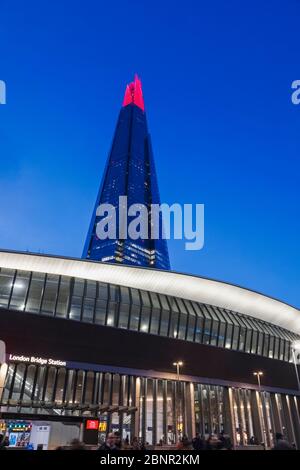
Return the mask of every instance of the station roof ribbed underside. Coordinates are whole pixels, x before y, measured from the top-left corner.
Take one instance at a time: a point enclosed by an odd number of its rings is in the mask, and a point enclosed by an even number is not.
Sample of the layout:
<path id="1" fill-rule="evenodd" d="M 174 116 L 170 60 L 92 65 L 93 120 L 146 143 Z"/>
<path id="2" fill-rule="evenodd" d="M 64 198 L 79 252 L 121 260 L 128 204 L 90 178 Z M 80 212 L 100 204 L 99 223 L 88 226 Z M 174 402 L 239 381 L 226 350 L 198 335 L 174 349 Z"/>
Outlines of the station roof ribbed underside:
<path id="1" fill-rule="evenodd" d="M 19 252 L 0 251 L 0 267 L 13 269 L 68 276 L 125 286 L 182 298 L 227 309 L 254 317 L 282 327 L 294 332 L 300 334 L 300 310 L 285 303 L 254 291 L 230 284 L 193 275 L 183 274 L 174 272 L 89 261 L 85 260 Z"/>

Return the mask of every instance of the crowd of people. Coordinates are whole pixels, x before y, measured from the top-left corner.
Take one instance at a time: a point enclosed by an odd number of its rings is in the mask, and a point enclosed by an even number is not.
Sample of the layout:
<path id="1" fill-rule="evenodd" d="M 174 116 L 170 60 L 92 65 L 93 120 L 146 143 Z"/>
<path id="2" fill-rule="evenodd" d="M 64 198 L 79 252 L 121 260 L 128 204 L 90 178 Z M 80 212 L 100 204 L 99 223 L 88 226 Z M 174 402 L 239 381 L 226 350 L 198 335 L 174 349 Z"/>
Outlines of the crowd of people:
<path id="1" fill-rule="evenodd" d="M 232 442 L 229 435 L 222 432 L 219 435 L 211 434 L 206 438 L 198 433 L 196 435 L 191 441 L 187 435 L 183 435 L 177 445 L 177 450 L 192 450 L 196 451 L 209 450 L 232 450 L 233 448 Z M 113 452 L 123 450 L 135 450 L 144 451 L 149 449 L 149 444 L 142 439 L 134 436 L 131 441 L 128 436 L 123 440 L 120 432 L 116 431 L 108 434 L 104 442 L 99 445 L 97 449 L 99 451 L 108 451 Z M 295 445 L 288 442 L 282 433 L 276 433 L 274 445 L 271 450 L 294 450 L 296 449 Z M 70 444 L 70 446 L 64 447 L 59 446 L 56 450 L 87 450 L 87 446 L 78 439 L 73 439 Z M 5 450 L 9 444 L 8 439 L 5 435 L 0 435 L 0 450 Z M 259 445 L 258 441 L 253 435 L 250 440 L 250 445 Z M 156 449 L 163 445 L 163 441 L 161 439 Z M 260 446 L 264 449 L 265 447 L 262 442 Z"/>
<path id="2" fill-rule="evenodd" d="M 120 432 L 116 431 L 108 433 L 108 434 L 104 442 L 101 443 L 96 450 L 103 451 L 108 451 L 113 452 L 123 450 L 146 450 L 147 446 L 143 439 L 135 437 L 130 441 L 128 436 L 123 440 L 122 440 Z M 67 448 L 69 450 L 87 450 L 88 448 L 85 444 L 78 439 L 73 439 L 70 444 Z M 59 447 L 55 450 L 63 450 L 66 448 Z"/>
<path id="3" fill-rule="evenodd" d="M 233 450 L 233 445 L 230 436 L 223 432 L 217 434 L 211 434 L 206 438 L 198 433 L 196 435 L 191 441 L 187 435 L 183 435 L 177 445 L 177 450 L 193 450 L 197 451 L 208 450 Z M 113 433 L 109 433 L 105 442 L 97 450 L 104 450 L 117 451 L 122 449 L 125 450 L 147 450 L 149 444 L 139 438 L 134 437 L 130 443 L 128 436 L 123 442 L 119 432 L 115 432 Z M 290 444 L 281 433 L 276 433 L 275 438 L 275 443 L 271 450 L 295 450 L 295 444 Z M 253 436 L 250 442 L 251 445 L 259 445 L 258 440 Z M 156 448 L 163 445 L 162 439 Z M 261 448 L 265 450 L 265 446 L 261 442 Z"/>
<path id="4" fill-rule="evenodd" d="M 125 450 L 142 450 L 142 451 L 147 449 L 147 443 L 142 439 L 135 436 L 130 442 L 128 435 L 123 441 L 121 435 L 117 430 L 108 434 L 108 435 L 104 443 L 99 446 L 98 450 L 117 451 L 122 449 Z"/>
<path id="5" fill-rule="evenodd" d="M 233 445 L 230 436 L 223 432 L 219 434 L 211 434 L 206 438 L 198 433 L 196 435 L 191 441 L 187 435 L 183 435 L 176 447 L 179 450 L 192 450 L 196 451 L 209 450 L 233 450 Z M 128 435 L 123 441 L 120 434 L 117 430 L 108 434 L 106 440 L 99 446 L 97 450 L 102 451 L 114 451 L 112 452 L 123 450 L 148 450 L 150 445 L 141 438 L 135 437 L 130 441 Z M 288 442 L 281 433 L 276 433 L 275 438 L 275 443 L 271 450 L 295 450 L 295 445 Z M 84 448 L 83 444 L 76 440 L 75 439 L 71 445 L 71 450 L 78 450 Z M 258 440 L 253 436 L 250 441 L 250 445 L 259 445 Z M 156 449 L 164 445 L 161 439 Z M 261 448 L 263 449 L 266 447 L 261 442 Z"/>
<path id="6" fill-rule="evenodd" d="M 230 437 L 223 432 L 217 435 L 211 434 L 206 438 L 197 433 L 195 437 L 190 441 L 185 434 L 180 440 L 177 447 L 179 449 L 193 450 L 197 451 L 208 450 L 229 450 L 233 448 L 232 443 Z"/>

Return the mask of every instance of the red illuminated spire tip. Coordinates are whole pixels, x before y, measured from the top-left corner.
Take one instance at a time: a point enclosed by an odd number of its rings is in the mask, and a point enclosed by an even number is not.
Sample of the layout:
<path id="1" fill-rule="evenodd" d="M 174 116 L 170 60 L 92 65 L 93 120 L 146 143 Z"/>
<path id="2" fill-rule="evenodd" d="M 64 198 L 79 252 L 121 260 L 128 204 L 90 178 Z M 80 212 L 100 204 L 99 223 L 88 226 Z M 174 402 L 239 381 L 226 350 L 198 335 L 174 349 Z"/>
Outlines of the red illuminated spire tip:
<path id="1" fill-rule="evenodd" d="M 124 98 L 122 106 L 126 106 L 130 104 L 134 104 L 144 111 L 145 108 L 144 103 L 141 81 L 137 74 L 135 74 L 134 81 L 128 84 L 126 87 Z"/>

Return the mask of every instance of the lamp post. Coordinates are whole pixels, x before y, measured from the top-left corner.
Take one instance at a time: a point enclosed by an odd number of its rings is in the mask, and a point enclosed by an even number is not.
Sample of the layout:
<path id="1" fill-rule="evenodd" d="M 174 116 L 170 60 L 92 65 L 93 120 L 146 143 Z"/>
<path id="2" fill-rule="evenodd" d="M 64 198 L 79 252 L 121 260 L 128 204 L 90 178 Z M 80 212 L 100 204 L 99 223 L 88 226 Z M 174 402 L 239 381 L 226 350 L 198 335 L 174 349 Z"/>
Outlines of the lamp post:
<path id="1" fill-rule="evenodd" d="M 253 375 L 256 376 L 257 376 L 258 383 L 259 393 L 261 390 L 261 384 L 260 377 L 264 376 L 263 375 L 263 372 L 261 371 L 256 371 L 258 372 L 254 372 Z"/>
<path id="2" fill-rule="evenodd" d="M 253 375 L 257 377 L 258 384 L 259 398 L 259 413 L 261 421 L 263 434 L 263 442 L 265 446 L 266 444 L 266 434 L 264 421 L 263 410 L 263 403 L 261 397 L 261 377 L 263 376 L 263 372 L 261 371 L 256 371 L 252 373 L 254 374 Z"/>
<path id="3" fill-rule="evenodd" d="M 300 340 L 296 341 L 295 340 L 292 344 L 292 350 L 293 360 L 295 368 L 296 375 L 297 379 L 298 389 L 300 392 L 300 383 L 299 376 L 296 359 L 296 352 L 300 352 Z"/>
<path id="4" fill-rule="evenodd" d="M 174 366 L 176 366 L 177 379 L 179 382 L 180 378 L 180 367 L 183 366 L 183 362 L 181 361 L 176 361 L 178 362 L 174 362 L 173 365 Z"/>
<path id="5" fill-rule="evenodd" d="M 181 428 L 181 405 L 180 386 L 180 367 L 184 366 L 182 361 L 177 361 L 172 364 L 176 367 L 177 382 L 178 394 L 177 405 L 178 403 L 177 410 L 177 431 L 180 437 L 182 429 Z"/>

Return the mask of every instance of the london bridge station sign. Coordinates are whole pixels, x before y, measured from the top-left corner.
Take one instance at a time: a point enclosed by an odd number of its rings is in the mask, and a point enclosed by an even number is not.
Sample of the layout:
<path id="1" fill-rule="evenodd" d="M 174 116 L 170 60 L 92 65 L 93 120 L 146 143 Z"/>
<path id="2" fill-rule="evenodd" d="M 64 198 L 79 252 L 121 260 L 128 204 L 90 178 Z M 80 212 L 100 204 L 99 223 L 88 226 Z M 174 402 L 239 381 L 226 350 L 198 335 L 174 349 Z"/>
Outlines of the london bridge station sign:
<path id="1" fill-rule="evenodd" d="M 67 362 L 50 358 L 46 358 L 35 356 L 29 356 L 21 355 L 9 354 L 8 359 L 10 360 L 9 361 L 26 363 L 31 364 L 48 365 L 65 367 L 67 364 Z"/>

